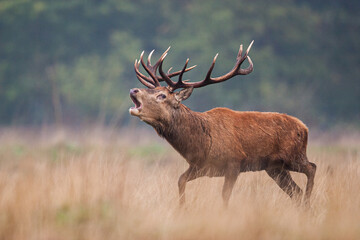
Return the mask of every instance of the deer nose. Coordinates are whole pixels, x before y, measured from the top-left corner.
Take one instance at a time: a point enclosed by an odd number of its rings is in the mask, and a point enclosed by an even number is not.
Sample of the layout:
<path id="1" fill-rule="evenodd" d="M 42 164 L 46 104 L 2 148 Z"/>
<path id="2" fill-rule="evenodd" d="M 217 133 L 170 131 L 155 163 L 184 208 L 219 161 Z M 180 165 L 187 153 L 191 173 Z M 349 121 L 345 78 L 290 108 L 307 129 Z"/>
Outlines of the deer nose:
<path id="1" fill-rule="evenodd" d="M 130 90 L 130 94 L 133 95 L 139 92 L 139 89 L 138 88 L 134 88 Z"/>

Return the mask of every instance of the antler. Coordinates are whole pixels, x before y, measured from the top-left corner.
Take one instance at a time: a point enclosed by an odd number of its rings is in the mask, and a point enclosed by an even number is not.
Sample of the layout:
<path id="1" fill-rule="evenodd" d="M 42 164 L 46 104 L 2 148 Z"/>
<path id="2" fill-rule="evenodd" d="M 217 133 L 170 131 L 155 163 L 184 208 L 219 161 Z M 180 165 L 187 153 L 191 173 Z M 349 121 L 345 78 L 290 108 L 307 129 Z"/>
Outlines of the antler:
<path id="1" fill-rule="evenodd" d="M 170 46 L 161 56 L 157 62 L 156 61 L 155 65 L 151 65 L 151 57 L 154 51 L 153 49 L 148 56 L 147 63 L 146 65 L 143 59 L 144 51 L 142 52 L 140 56 L 140 60 L 135 60 L 134 66 L 137 78 L 138 78 L 140 82 L 149 88 L 155 88 L 160 86 L 160 81 L 164 81 L 164 77 L 156 75 L 156 72 L 160 64 L 161 64 L 170 48 Z M 196 65 L 195 65 L 191 67 L 183 70 L 171 73 L 170 72 L 172 68 L 169 69 L 167 74 L 163 74 L 168 78 L 170 78 L 184 73 L 196 67 Z M 139 70 L 140 62 L 146 71 L 150 76 L 151 77 L 148 77 L 141 73 Z"/>
<path id="2" fill-rule="evenodd" d="M 242 43 L 240 46 L 235 65 L 231 71 L 224 75 L 219 77 L 213 78 L 211 76 L 218 54 L 216 54 L 204 80 L 197 82 L 186 82 L 182 80 L 183 73 L 186 72 L 186 69 L 189 59 L 187 59 L 183 69 L 179 74 L 178 82 L 175 82 L 170 79 L 169 75 L 167 75 L 163 72 L 162 65 L 163 61 L 167 54 L 166 52 L 160 60 L 159 71 L 160 74 L 169 86 L 170 90 L 173 91 L 179 88 L 188 88 L 192 87 L 195 88 L 199 88 L 208 85 L 225 81 L 237 75 L 247 75 L 253 71 L 253 64 L 248 54 L 252 46 L 254 41 L 252 41 L 246 51 L 243 57 L 242 55 L 243 47 Z M 245 69 L 240 68 L 241 65 L 247 58 L 249 62 L 249 67 Z"/>
<path id="3" fill-rule="evenodd" d="M 151 57 L 154 51 L 155 50 L 151 51 L 149 55 L 147 61 L 146 65 L 143 59 L 144 51 L 140 54 L 140 60 L 135 60 L 134 68 L 135 68 L 136 75 L 140 82 L 149 88 L 155 88 L 160 86 L 160 82 L 164 81 L 167 83 L 170 90 L 173 91 L 179 88 L 199 88 L 204 86 L 221 82 L 225 81 L 237 75 L 247 75 L 253 71 L 253 64 L 250 57 L 248 55 L 251 48 L 254 42 L 252 40 L 245 53 L 242 57 L 243 47 L 241 43 L 239 50 L 236 60 L 236 63 L 232 70 L 226 74 L 222 76 L 213 78 L 211 76 L 212 71 L 213 71 L 218 54 L 216 54 L 204 80 L 197 82 L 191 82 L 183 81 L 182 78 L 184 73 L 196 67 L 196 65 L 188 68 L 187 67 L 189 60 L 188 58 L 182 70 L 176 72 L 170 73 L 171 67 L 165 75 L 162 68 L 163 62 L 170 48 L 170 47 L 163 53 L 155 65 L 151 65 Z M 151 77 L 148 77 L 141 73 L 139 70 L 140 63 Z M 241 69 L 241 65 L 247 58 L 249 62 L 249 67 L 245 69 Z M 179 76 L 177 83 L 170 79 L 175 76 Z M 156 75 L 156 72 L 159 67 L 160 76 Z"/>

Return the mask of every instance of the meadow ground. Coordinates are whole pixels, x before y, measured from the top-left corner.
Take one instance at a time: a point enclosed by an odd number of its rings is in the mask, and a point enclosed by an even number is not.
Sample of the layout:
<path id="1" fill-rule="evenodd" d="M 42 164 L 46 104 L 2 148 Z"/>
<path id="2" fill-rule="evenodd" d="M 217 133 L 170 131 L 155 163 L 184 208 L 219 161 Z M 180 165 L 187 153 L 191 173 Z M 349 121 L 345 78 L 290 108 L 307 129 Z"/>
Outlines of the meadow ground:
<path id="1" fill-rule="evenodd" d="M 252 172 L 240 174 L 234 189 L 228 209 L 222 207 L 221 190 L 224 178 L 201 178 L 188 183 L 186 191 L 187 203 L 184 209 L 178 208 L 178 197 L 177 182 L 179 176 L 187 167 L 186 162 L 165 142 L 149 131 L 124 130 L 115 132 L 90 128 L 85 131 L 54 131 L 43 129 L 38 131 L 25 129 L 0 129 L 0 239 L 52 240 L 93 239 L 109 240 L 116 239 L 360 239 L 360 137 L 355 134 L 339 136 L 335 134 L 310 139 L 308 150 L 309 159 L 318 165 L 314 189 L 311 199 L 311 208 L 307 210 L 294 204 L 264 172 Z M 304 189 L 307 179 L 303 174 L 293 173 L 294 180 Z"/>

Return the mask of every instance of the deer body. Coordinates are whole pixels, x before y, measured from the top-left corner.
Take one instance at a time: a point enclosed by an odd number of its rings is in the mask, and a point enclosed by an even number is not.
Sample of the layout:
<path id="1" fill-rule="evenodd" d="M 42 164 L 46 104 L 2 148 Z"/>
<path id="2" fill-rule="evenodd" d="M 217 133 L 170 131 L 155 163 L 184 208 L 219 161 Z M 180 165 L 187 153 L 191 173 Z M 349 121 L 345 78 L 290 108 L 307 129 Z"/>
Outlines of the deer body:
<path id="1" fill-rule="evenodd" d="M 223 176 L 227 165 L 229 164 L 237 167 L 239 172 L 264 170 L 269 166 L 276 164 L 285 163 L 282 159 L 291 161 L 295 158 L 306 154 L 307 132 L 306 126 L 299 120 L 295 118 L 284 114 L 274 113 L 250 112 L 241 112 L 235 111 L 225 108 L 216 108 L 204 113 L 193 112 L 182 104 L 180 110 L 173 114 L 172 122 L 163 123 L 162 126 L 178 126 L 180 127 L 164 128 L 159 125 L 153 126 L 160 136 L 164 137 L 186 160 L 192 166 L 200 170 L 203 169 L 207 176 L 212 176 L 213 172 L 211 169 L 216 169 L 216 175 L 220 174 Z"/>
<path id="2" fill-rule="evenodd" d="M 181 103 L 190 96 L 194 88 L 224 80 L 221 76 L 215 80 L 209 77 L 215 62 L 215 58 L 205 81 L 194 83 L 186 83 L 181 81 L 182 74 L 190 69 L 186 69 L 187 63 L 182 71 L 173 73 L 173 75 L 180 75 L 178 83 L 174 83 L 169 77 L 162 72 L 163 55 L 154 67 L 150 65 L 150 56 L 146 67 L 141 57 L 141 61 L 144 67 L 152 77 L 153 81 L 140 73 L 137 68 L 139 63 L 135 62 L 135 70 L 140 81 L 151 89 L 132 89 L 129 94 L 136 105 L 129 112 L 154 127 L 158 134 L 163 137 L 185 158 L 189 165 L 188 170 L 181 175 L 178 184 L 181 205 L 185 202 L 185 187 L 187 182 L 202 176 L 215 177 L 225 176 L 225 180 L 222 195 L 226 206 L 239 173 L 247 171 L 258 171 L 265 170 L 270 177 L 274 179 L 281 189 L 288 194 L 291 198 L 300 199 L 302 191 L 292 179 L 288 171 L 304 172 L 308 178 L 305 196 L 305 201 L 309 204 L 309 198 L 313 187 L 316 165 L 308 161 L 306 154 L 308 131 L 307 127 L 298 119 L 285 114 L 256 112 L 243 112 L 235 111 L 225 108 L 215 108 L 206 112 L 194 112 Z M 247 58 L 251 64 L 248 69 L 240 69 L 240 65 L 234 67 L 237 74 L 243 73 L 248 74 L 252 64 L 246 53 L 244 57 L 241 56 L 242 46 L 237 59 L 240 64 Z M 159 65 L 162 79 L 167 82 L 170 88 L 163 87 L 156 83 L 161 78 L 156 75 L 156 70 Z M 173 88 L 185 88 L 179 92 L 174 92 Z M 234 75 L 226 74 L 225 80 Z"/>

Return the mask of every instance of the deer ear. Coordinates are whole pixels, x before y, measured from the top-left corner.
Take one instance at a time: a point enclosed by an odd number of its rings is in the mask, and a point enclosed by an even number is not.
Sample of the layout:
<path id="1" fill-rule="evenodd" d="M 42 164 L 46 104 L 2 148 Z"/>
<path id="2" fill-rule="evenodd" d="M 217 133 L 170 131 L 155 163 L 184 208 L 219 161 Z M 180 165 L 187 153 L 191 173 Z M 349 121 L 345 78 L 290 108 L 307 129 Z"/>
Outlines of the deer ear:
<path id="1" fill-rule="evenodd" d="M 193 87 L 189 87 L 191 88 L 186 88 L 181 90 L 181 91 L 175 93 L 175 99 L 179 102 L 180 102 L 187 99 L 188 98 L 189 98 L 193 90 Z"/>

